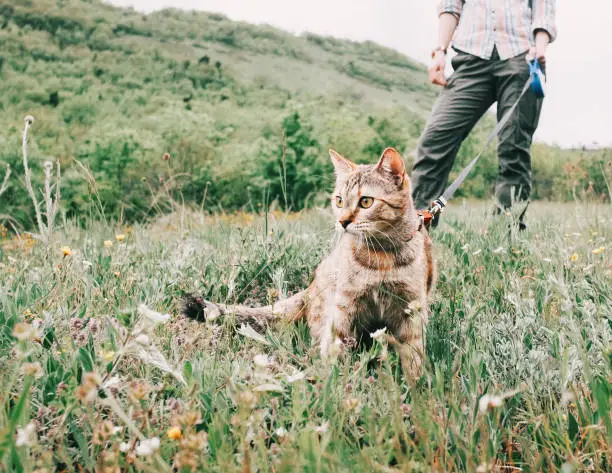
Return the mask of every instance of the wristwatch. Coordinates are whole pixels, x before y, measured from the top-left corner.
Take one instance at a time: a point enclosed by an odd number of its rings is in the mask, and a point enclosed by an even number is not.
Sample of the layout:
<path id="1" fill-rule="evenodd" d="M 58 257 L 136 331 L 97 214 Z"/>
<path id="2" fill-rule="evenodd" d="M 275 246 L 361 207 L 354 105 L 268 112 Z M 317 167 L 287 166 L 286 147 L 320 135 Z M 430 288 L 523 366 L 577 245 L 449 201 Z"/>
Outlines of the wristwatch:
<path id="1" fill-rule="evenodd" d="M 431 55 L 432 59 L 433 59 L 438 51 L 440 51 L 444 53 L 445 56 L 447 53 L 447 48 L 441 47 L 443 46 L 439 46 L 432 50 Z"/>

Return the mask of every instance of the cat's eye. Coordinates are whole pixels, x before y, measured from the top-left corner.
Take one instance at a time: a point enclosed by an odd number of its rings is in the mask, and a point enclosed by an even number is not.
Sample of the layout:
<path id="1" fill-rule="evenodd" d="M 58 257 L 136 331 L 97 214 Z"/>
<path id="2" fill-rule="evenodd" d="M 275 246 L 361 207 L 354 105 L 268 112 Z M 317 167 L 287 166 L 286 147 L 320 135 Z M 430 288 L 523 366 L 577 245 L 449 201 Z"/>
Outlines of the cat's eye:
<path id="1" fill-rule="evenodd" d="M 343 200 L 341 196 L 336 196 L 335 201 L 337 207 L 340 208 L 343 206 Z"/>
<path id="2" fill-rule="evenodd" d="M 365 209 L 369 208 L 373 205 L 374 201 L 375 200 L 371 197 L 361 197 L 360 201 L 359 202 L 359 206 Z"/>

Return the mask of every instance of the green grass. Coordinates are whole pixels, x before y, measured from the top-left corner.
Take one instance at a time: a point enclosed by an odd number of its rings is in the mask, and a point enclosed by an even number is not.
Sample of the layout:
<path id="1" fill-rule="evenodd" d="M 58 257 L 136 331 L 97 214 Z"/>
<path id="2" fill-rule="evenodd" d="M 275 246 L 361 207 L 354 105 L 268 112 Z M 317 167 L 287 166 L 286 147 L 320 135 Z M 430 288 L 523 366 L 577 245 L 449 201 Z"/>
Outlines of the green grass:
<path id="1" fill-rule="evenodd" d="M 368 351 L 355 350 L 332 366 L 324 366 L 304 326 L 281 326 L 258 341 L 235 332 L 225 323 L 197 324 L 177 316 L 181 294 L 195 290 L 211 299 L 263 303 L 307 285 L 319 260 L 329 250 L 333 224 L 326 209 L 301 214 L 257 216 L 242 214 L 212 217 L 194 213 L 165 217 L 147 225 L 106 227 L 96 222 L 84 230 L 67 222 L 47 248 L 30 240 L 2 240 L 0 279 L 0 470 L 13 472 L 46 471 L 150 472 L 169 471 L 178 463 L 186 471 L 246 472 L 554 471 L 610 471 L 611 410 L 611 264 L 612 212 L 610 207 L 581 204 L 536 204 L 531 207 L 528 232 L 508 234 L 509 217 L 488 218 L 485 204 L 463 204 L 454 201 L 434 237 L 440 277 L 432 300 L 424 378 L 414 388 L 401 377 L 395 354 L 378 343 Z M 136 310 L 140 303 L 171 317 L 151 330 L 143 329 Z M 149 456 L 133 455 L 138 438 L 160 437 L 160 448 Z M 39 333 L 16 340 L 13 333 L 39 325 Z M 37 432 L 30 438 L 15 433 L 32 422 Z M 167 430 L 179 426 L 183 440 L 167 438 Z M 135 345 L 139 330 L 149 337 L 149 343 Z M 63 257 L 62 246 L 68 246 L 72 254 Z M 305 377 L 288 382 L 297 371 Z"/>

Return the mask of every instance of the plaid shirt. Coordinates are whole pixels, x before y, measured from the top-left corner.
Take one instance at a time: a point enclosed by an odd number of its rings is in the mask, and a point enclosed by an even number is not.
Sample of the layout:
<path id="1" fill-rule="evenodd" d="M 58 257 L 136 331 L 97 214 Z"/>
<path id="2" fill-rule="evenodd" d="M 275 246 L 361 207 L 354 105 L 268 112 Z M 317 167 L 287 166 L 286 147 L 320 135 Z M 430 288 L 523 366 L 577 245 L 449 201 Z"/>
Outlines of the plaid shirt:
<path id="1" fill-rule="evenodd" d="M 539 29 L 544 30 L 549 33 L 552 42 L 556 37 L 555 16 L 556 0 L 440 0 L 439 13 L 452 13 L 460 20 L 453 39 L 453 48 L 486 59 L 490 59 L 495 46 L 501 59 L 508 59 L 526 52 L 534 43 L 534 32 Z"/>

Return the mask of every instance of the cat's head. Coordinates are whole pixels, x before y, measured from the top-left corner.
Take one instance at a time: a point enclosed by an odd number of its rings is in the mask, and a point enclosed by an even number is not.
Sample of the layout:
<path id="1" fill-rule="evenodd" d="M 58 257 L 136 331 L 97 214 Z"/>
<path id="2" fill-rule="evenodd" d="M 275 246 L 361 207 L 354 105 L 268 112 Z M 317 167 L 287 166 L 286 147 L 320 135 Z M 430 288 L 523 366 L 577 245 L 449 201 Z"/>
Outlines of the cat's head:
<path id="1" fill-rule="evenodd" d="M 331 204 L 334 211 L 339 228 L 349 233 L 356 235 L 365 234 L 381 239 L 397 226 L 410 212 L 414 213 L 410 181 L 405 168 L 404 162 L 398 151 L 392 148 L 387 148 L 383 153 L 378 163 L 370 165 L 358 165 L 345 158 L 333 150 L 330 150 L 330 156 L 334 165 L 336 177 L 336 185 L 331 200 Z"/>

